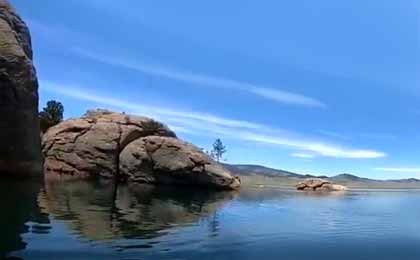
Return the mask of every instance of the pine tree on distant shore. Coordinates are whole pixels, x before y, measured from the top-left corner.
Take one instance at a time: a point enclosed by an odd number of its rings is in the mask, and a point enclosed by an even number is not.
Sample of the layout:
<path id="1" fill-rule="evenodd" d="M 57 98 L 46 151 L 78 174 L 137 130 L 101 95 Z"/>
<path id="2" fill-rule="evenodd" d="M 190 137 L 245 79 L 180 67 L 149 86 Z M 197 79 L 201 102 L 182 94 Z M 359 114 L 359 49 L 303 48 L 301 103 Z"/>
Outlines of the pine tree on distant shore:
<path id="1" fill-rule="evenodd" d="M 224 145 L 220 139 L 216 139 L 216 140 L 213 145 L 213 150 L 212 148 L 211 154 L 216 161 L 219 162 L 220 162 L 221 159 L 223 159 L 223 155 L 227 152 L 226 146 Z"/>

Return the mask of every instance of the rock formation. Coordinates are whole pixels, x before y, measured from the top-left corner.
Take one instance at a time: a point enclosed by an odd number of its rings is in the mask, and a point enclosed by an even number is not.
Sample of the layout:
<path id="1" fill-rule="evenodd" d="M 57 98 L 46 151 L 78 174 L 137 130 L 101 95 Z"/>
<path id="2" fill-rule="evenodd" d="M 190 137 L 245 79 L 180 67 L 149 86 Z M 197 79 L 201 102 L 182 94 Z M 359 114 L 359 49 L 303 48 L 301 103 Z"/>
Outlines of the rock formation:
<path id="1" fill-rule="evenodd" d="M 25 24 L 16 12 L 6 0 L 0 0 L 0 112 L 2 118 L 0 121 L 0 174 L 22 175 L 41 174 L 42 165 L 41 158 L 39 122 L 38 119 L 38 84 L 35 69 L 32 62 L 32 56 L 31 39 L 28 29 Z"/>
<path id="2" fill-rule="evenodd" d="M 175 138 L 154 136 L 150 136 L 138 139 L 131 143 L 124 149 L 120 155 L 120 172 L 123 176 L 127 176 L 130 181 L 152 183 L 179 184 L 188 184 L 207 185 L 219 187 L 230 187 L 235 188 L 239 187 L 240 183 L 239 179 L 233 178 L 229 172 L 196 147 L 191 144 L 187 143 Z"/>
<path id="3" fill-rule="evenodd" d="M 329 181 L 321 179 L 315 178 L 311 178 L 313 179 L 308 179 L 296 185 L 297 190 L 308 191 L 344 191 L 348 188 L 342 185 L 334 184 Z"/>
<path id="4" fill-rule="evenodd" d="M 124 149 L 126 145 L 138 138 L 151 135 L 157 135 L 175 137 L 175 134 L 165 126 L 149 118 L 126 115 L 103 110 L 98 110 L 94 111 L 89 111 L 82 118 L 67 120 L 51 128 L 44 134 L 42 142 L 42 150 L 45 158 L 44 169 L 46 174 L 53 172 L 58 172 L 78 178 L 86 178 L 98 176 L 107 177 L 118 177 L 119 154 Z"/>
<path id="5" fill-rule="evenodd" d="M 240 186 L 240 181 L 211 159 L 203 152 L 191 144 L 179 140 L 171 130 L 163 124 L 148 118 L 116 113 L 104 110 L 89 111 L 83 118 L 67 120 L 49 129 L 42 139 L 42 150 L 45 157 L 44 169 L 48 178 L 74 178 L 79 179 L 94 178 L 98 176 L 133 182 L 160 184 L 182 184 L 205 185 L 223 188 L 236 188 Z"/>

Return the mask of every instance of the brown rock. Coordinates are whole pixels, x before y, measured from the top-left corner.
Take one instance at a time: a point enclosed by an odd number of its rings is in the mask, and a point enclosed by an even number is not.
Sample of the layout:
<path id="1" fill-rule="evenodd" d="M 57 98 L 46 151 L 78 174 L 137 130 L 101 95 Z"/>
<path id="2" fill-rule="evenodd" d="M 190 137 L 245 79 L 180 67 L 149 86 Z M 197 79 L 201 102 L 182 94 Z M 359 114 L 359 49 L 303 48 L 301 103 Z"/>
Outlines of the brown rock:
<path id="1" fill-rule="evenodd" d="M 207 185 L 221 188 L 234 189 L 240 187 L 240 180 L 234 177 L 225 169 L 192 144 L 170 137 L 149 136 L 137 140 L 131 143 L 124 149 L 120 155 L 120 173 L 128 178 L 129 181 L 149 183 L 182 184 L 188 184 Z"/>
<path id="2" fill-rule="evenodd" d="M 40 134 L 38 116 L 38 84 L 35 69 L 32 62 L 32 53 L 31 40 L 28 28 L 10 4 L 5 0 L 0 0 L 0 84 L 1 88 L 0 95 L 0 113 L 3 117 L 0 121 L 0 138 L 1 142 L 0 149 L 0 173 L 15 175 L 41 175 L 42 165 L 40 143 Z"/>
<path id="3" fill-rule="evenodd" d="M 329 181 L 317 178 L 311 178 L 313 179 L 308 179 L 296 185 L 297 190 L 310 191 L 343 191 L 347 190 L 347 187 L 341 185 L 335 184 L 334 184 Z"/>
<path id="4" fill-rule="evenodd" d="M 175 134 L 164 125 L 149 118 L 121 114 L 103 110 L 88 112 L 83 118 L 67 120 L 49 129 L 43 138 L 42 145 L 45 161 L 44 166 L 48 179 L 67 178 L 73 178 L 80 179 L 96 177 L 100 176 L 133 182 L 178 185 L 176 184 L 204 185 L 222 188 L 233 189 L 240 186 L 240 179 L 233 177 L 230 173 L 195 146 L 177 139 Z"/>
<path id="5" fill-rule="evenodd" d="M 110 178 L 117 177 L 119 161 L 119 153 L 131 141 L 143 136 L 154 135 L 175 136 L 175 134 L 164 125 L 148 118 L 121 114 L 103 110 L 89 111 L 84 117 L 77 119 L 71 119 L 63 122 L 49 129 L 43 137 L 42 146 L 42 150 L 45 157 L 44 167 L 46 174 L 62 174 L 76 178 L 87 178 L 100 176 Z"/>

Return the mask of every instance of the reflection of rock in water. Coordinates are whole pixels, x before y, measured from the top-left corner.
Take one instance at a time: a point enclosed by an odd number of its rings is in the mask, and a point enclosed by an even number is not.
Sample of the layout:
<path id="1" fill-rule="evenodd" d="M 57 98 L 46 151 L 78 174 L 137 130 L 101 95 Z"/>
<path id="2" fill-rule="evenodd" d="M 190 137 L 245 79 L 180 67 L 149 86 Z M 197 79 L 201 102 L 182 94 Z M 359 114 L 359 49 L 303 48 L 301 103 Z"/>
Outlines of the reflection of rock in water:
<path id="1" fill-rule="evenodd" d="M 113 207 L 115 185 L 110 182 L 95 182 L 95 183 L 83 181 L 69 182 L 48 182 L 44 185 L 47 192 L 40 194 L 39 201 L 40 207 L 44 209 L 53 216 L 56 220 L 63 220 L 69 223 L 69 226 L 73 229 L 89 235 L 89 239 L 97 239 L 110 238 L 114 232 L 112 216 L 111 212 Z"/>
<path id="2" fill-rule="evenodd" d="M 123 235 L 126 237 L 140 237 L 145 235 L 149 237 L 155 235 L 154 233 L 174 225 L 178 225 L 194 223 L 204 217 L 208 217 L 222 207 L 225 203 L 233 198 L 235 193 L 229 192 L 217 192 L 193 191 L 183 190 L 166 187 L 159 188 L 145 185 L 133 184 L 128 187 L 124 187 L 118 191 L 117 206 L 121 214 L 120 219 L 126 230 Z"/>
<path id="3" fill-rule="evenodd" d="M 37 204 L 37 197 L 42 186 L 42 183 L 32 182 L 20 182 L 13 180 L 7 180 L 3 179 L 0 183 L 0 197 L 2 198 L 0 204 L 2 211 L 0 215 L 0 258 L 4 257 L 7 253 L 25 248 L 26 244 L 22 239 L 21 234 L 28 232 L 29 227 L 25 224 L 29 221 L 40 223 L 44 223 L 49 220 L 41 214 Z"/>
<path id="4" fill-rule="evenodd" d="M 172 188 L 160 188 L 146 185 L 136 184 L 128 186 L 120 186 L 116 189 L 113 184 L 97 182 L 50 182 L 46 184 L 46 193 L 40 196 L 40 204 L 57 219 L 65 220 L 74 231 L 90 240 L 103 240 L 119 238 L 148 238 L 160 236 L 168 229 L 177 225 L 185 225 L 198 222 L 201 218 L 209 216 L 234 197 L 234 192 L 212 192 L 177 190 Z"/>

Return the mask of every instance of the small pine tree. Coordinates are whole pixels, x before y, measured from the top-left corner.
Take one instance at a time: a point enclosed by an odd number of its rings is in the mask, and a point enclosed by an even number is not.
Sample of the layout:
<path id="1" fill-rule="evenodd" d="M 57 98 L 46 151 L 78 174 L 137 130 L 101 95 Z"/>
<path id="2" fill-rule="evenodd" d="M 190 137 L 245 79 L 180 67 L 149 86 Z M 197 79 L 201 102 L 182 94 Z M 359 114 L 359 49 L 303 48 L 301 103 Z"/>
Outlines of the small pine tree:
<path id="1" fill-rule="evenodd" d="M 214 142 L 213 147 L 213 148 L 211 152 L 212 157 L 216 159 L 217 162 L 220 162 L 221 159 L 223 159 L 223 155 L 227 152 L 226 146 L 224 145 L 220 139 L 218 139 Z"/>
<path id="2" fill-rule="evenodd" d="M 44 133 L 51 127 L 59 123 L 63 120 L 64 107 L 61 103 L 54 100 L 52 100 L 47 102 L 47 106 L 42 109 L 44 110 L 39 113 L 40 126 L 42 133 Z"/>

